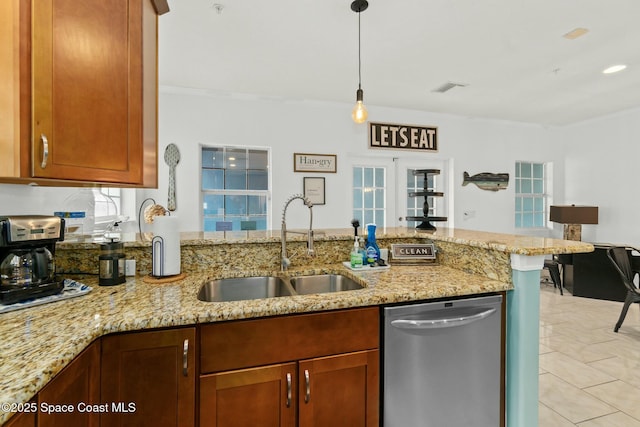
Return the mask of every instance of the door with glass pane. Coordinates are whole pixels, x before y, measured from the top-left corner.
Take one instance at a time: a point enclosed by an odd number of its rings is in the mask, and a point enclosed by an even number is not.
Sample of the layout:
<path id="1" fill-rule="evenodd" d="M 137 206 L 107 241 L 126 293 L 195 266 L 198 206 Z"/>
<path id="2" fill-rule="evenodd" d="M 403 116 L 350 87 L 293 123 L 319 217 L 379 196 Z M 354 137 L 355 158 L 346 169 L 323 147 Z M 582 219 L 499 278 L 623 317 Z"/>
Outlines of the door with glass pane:
<path id="1" fill-rule="evenodd" d="M 359 157 L 351 162 L 352 178 L 352 218 L 358 220 L 363 230 L 366 224 L 373 223 L 379 228 L 396 226 L 395 173 L 392 159 L 367 158 Z"/>
<path id="2" fill-rule="evenodd" d="M 432 223 L 436 226 L 451 226 L 452 222 L 449 212 L 453 203 L 452 198 L 454 193 L 450 189 L 450 168 L 448 160 L 430 160 L 418 161 L 414 159 L 398 158 L 396 162 L 398 181 L 397 191 L 398 195 L 397 199 L 400 224 L 412 228 L 418 225 L 421 221 L 405 221 L 405 217 L 424 215 L 424 204 L 425 200 L 424 196 L 414 197 L 409 196 L 413 192 L 424 191 L 424 174 L 414 175 L 412 171 L 422 169 L 435 169 L 440 170 L 440 174 L 428 176 L 427 190 L 439 193 L 443 193 L 443 197 L 427 197 L 428 207 L 427 215 L 435 217 L 449 217 L 449 222 Z"/>
<path id="3" fill-rule="evenodd" d="M 269 149 L 216 146 L 201 146 L 201 166 L 203 231 L 265 230 L 269 222 L 270 202 Z"/>

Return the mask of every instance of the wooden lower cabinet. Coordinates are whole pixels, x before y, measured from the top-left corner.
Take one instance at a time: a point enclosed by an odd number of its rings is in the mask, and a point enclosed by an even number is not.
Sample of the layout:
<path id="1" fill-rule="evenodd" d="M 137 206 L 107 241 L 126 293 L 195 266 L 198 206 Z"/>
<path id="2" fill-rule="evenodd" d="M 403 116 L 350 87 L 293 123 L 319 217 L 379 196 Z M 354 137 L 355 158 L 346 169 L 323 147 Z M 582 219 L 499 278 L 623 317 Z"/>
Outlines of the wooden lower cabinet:
<path id="1" fill-rule="evenodd" d="M 196 376 L 195 359 L 195 328 L 186 328 L 113 335 L 102 338 L 101 401 L 109 405 L 110 412 L 101 414 L 100 421 L 102 427 L 117 426 L 147 426 L 151 427 L 190 426 L 195 425 L 195 380 Z"/>
<path id="2" fill-rule="evenodd" d="M 200 420 L 200 426 L 234 427 L 247 426 L 276 427 L 296 427 L 296 363 L 288 363 L 201 376 L 200 381 L 200 400 L 199 404 Z"/>
<path id="3" fill-rule="evenodd" d="M 100 393 L 100 340 L 93 343 L 78 356 L 46 385 L 38 394 L 37 399 L 38 405 L 37 426 L 44 427 L 89 426 L 87 427 L 99 426 L 99 415 Z M 55 412 L 43 410 L 50 407 L 71 410 L 71 412 Z"/>
<path id="4" fill-rule="evenodd" d="M 4 425 L 4 427 L 36 427 L 36 411 L 33 412 L 24 412 L 18 413 L 11 417 Z"/>
<path id="5" fill-rule="evenodd" d="M 371 427 L 378 426 L 379 400 L 379 354 L 378 350 L 360 352 L 314 359 L 299 362 L 298 373 L 299 392 L 298 390 L 299 427 Z"/>
<path id="6" fill-rule="evenodd" d="M 379 315 L 377 307 L 209 324 L 202 326 L 200 336 L 199 427 L 240 427 L 257 425 L 269 427 L 379 427 Z"/>
<path id="7" fill-rule="evenodd" d="M 200 376 L 200 427 L 224 427 L 258 426 L 265 427 L 325 427 L 377 427 L 379 406 L 379 350 L 366 351 L 311 359 L 292 363 L 282 364 Z"/>

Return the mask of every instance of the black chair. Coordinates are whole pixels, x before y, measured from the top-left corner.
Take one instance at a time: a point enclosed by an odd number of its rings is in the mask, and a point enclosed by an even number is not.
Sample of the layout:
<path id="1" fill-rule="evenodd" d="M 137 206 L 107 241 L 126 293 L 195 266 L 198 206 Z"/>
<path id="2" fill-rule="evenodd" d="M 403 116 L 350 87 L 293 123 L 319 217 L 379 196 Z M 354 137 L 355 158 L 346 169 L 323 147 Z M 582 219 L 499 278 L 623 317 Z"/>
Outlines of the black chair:
<path id="1" fill-rule="evenodd" d="M 626 247 L 613 247 L 607 250 L 607 254 L 614 267 L 618 272 L 624 284 L 627 289 L 627 293 L 623 308 L 617 323 L 615 324 L 614 332 L 618 332 L 625 318 L 631 303 L 640 302 L 640 289 L 633 283 L 634 276 L 637 272 L 632 267 L 632 258 L 631 251 L 640 252 L 640 251 L 634 248 Z"/>
<path id="2" fill-rule="evenodd" d="M 560 273 L 559 267 L 559 263 L 554 256 L 552 259 L 545 259 L 543 268 L 547 269 L 555 288 L 555 287 L 559 288 L 561 295 L 563 295 L 563 288 Z"/>

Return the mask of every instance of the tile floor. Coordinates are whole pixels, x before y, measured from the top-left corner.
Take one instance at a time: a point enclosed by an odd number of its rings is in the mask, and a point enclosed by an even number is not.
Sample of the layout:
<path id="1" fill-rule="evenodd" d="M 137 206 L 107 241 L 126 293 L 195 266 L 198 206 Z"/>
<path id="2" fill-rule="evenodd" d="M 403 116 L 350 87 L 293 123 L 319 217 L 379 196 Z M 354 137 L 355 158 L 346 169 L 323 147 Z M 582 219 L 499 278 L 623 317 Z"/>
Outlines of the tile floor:
<path id="1" fill-rule="evenodd" d="M 636 303 L 630 309 L 625 321 L 617 334 L 613 329 L 622 308 L 622 302 L 606 301 L 572 296 L 567 290 L 563 296 L 551 285 L 541 281 L 540 350 L 539 386 L 540 390 L 539 427 L 640 427 L 640 309 Z"/>

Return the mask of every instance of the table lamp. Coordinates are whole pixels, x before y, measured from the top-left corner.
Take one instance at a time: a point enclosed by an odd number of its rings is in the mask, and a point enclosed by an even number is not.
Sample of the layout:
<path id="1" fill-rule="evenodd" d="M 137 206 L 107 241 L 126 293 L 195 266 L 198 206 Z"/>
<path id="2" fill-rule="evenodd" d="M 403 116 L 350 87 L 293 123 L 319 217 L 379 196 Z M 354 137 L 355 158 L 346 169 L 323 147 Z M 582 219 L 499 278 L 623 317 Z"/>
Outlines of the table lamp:
<path id="1" fill-rule="evenodd" d="M 564 206 L 550 206 L 550 221 L 564 224 L 563 239 L 568 240 L 581 241 L 581 228 L 582 224 L 598 224 L 598 206 L 586 206 L 566 205 Z"/>

